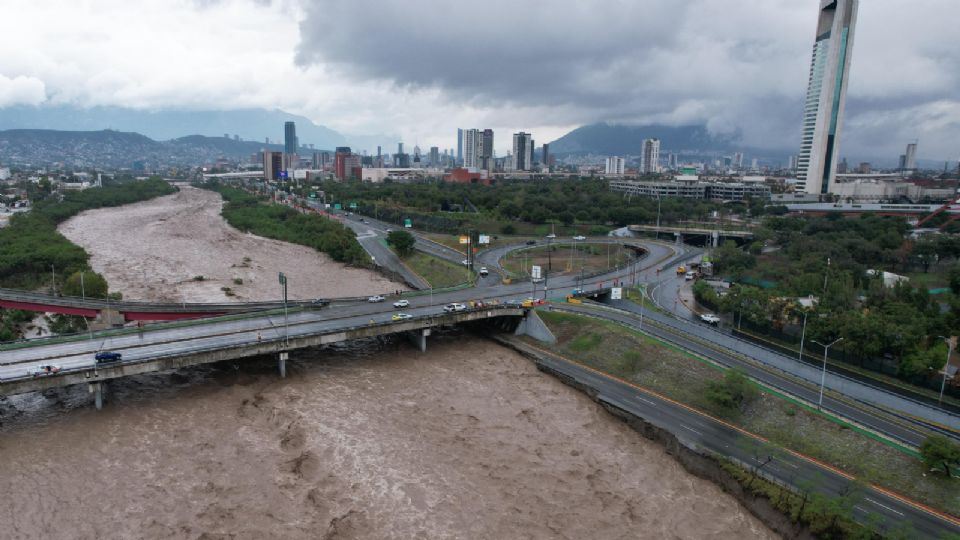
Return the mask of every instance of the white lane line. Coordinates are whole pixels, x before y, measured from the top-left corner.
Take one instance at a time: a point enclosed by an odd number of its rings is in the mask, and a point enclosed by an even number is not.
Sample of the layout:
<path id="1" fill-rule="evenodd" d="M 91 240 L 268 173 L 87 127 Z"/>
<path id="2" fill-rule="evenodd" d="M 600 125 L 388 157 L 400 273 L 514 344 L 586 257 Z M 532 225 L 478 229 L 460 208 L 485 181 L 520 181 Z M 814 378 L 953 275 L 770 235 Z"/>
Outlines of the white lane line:
<path id="1" fill-rule="evenodd" d="M 656 403 L 639 396 L 631 396 L 633 400 L 634 399 L 641 401 L 648 404 L 652 406 L 656 406 Z"/>
<path id="2" fill-rule="evenodd" d="M 866 496 L 865 500 L 876 505 L 896 514 L 900 516 L 904 516 L 904 514 L 890 507 L 880 503 Z"/>
<path id="3" fill-rule="evenodd" d="M 681 427 L 693 432 L 697 434 L 702 436 L 703 434 L 700 432 L 688 426 L 681 424 Z"/>

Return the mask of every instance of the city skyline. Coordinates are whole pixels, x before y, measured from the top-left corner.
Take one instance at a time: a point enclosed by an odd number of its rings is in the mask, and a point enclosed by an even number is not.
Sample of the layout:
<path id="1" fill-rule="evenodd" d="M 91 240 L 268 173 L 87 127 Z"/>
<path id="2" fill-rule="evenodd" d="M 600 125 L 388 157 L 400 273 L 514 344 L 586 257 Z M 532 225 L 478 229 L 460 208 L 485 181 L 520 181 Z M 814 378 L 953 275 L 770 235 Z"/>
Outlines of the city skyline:
<path id="1" fill-rule="evenodd" d="M 466 45 L 447 38 L 467 30 L 457 16 L 458 9 L 424 1 L 382 6 L 375 15 L 354 13 L 358 6 L 292 0 L 280 3 L 244 1 L 200 2 L 150 0 L 136 6 L 108 1 L 85 7 L 63 2 L 14 2 L 21 23 L 0 38 L 10 51 L 31 42 L 30 51 L 0 59 L 0 107 L 72 105 L 79 107 L 114 106 L 148 110 L 279 108 L 347 134 L 382 134 L 426 146 L 450 147 L 452 125 L 483 125 L 501 133 L 532 132 L 542 141 L 552 141 L 577 126 L 602 121 L 625 123 L 704 124 L 717 133 L 741 132 L 745 147 L 798 148 L 810 51 L 809 30 L 816 22 L 817 0 L 726 3 L 719 0 L 702 0 L 681 6 L 656 1 L 624 5 L 614 25 L 598 10 L 560 6 L 546 13 L 524 7 L 514 21 L 491 20 L 490 55 L 502 65 L 467 70 L 444 60 L 449 55 L 473 58 Z M 958 52 L 949 21 L 958 8 L 946 0 L 920 0 L 904 11 L 892 0 L 878 0 L 860 8 L 856 59 L 852 68 L 843 146 L 844 155 L 900 155 L 905 140 L 921 139 L 918 159 L 956 159 L 960 119 Z M 603 27 L 604 37 L 573 47 L 566 43 L 570 33 L 594 34 Z M 270 77 L 248 77 L 251 65 L 275 67 Z M 536 44 L 520 55 L 514 41 L 521 37 Z M 438 31 L 412 35 L 419 22 L 435 25 Z M 512 141 L 500 136 L 496 154 L 506 155 Z M 325 14 L 336 14 L 344 25 L 324 23 Z M 105 32 L 94 20 L 120 21 Z M 533 24 L 534 15 L 548 17 L 551 24 Z M 364 40 L 356 40 L 357 24 L 365 25 Z"/>

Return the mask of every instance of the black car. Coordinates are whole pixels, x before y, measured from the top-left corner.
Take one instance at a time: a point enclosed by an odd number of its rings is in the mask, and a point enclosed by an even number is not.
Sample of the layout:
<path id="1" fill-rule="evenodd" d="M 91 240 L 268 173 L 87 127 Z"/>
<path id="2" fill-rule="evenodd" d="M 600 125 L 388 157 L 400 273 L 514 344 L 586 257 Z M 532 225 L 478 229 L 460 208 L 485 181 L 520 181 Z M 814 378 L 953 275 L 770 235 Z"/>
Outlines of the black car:
<path id="1" fill-rule="evenodd" d="M 103 351 L 95 353 L 95 359 L 97 364 L 103 364 L 116 362 L 120 362 L 122 359 L 121 353 L 114 352 L 108 351 Z"/>
<path id="2" fill-rule="evenodd" d="M 536 241 L 534 240 L 528 240 L 526 243 L 526 245 L 535 245 L 536 243 Z"/>

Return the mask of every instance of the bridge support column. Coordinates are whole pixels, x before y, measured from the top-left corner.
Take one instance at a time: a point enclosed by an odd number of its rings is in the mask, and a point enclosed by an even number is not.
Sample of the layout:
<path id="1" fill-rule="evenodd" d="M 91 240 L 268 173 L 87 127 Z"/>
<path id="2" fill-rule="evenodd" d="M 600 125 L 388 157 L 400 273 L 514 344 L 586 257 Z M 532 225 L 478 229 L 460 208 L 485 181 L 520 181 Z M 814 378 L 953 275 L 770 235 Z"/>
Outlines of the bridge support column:
<path id="1" fill-rule="evenodd" d="M 94 398 L 95 406 L 97 410 L 101 410 L 103 405 L 103 393 L 102 382 L 89 383 L 89 392 L 94 394 Z"/>
<path id="2" fill-rule="evenodd" d="M 717 231 L 713 231 L 711 237 L 712 235 L 711 241 L 712 239 L 712 247 L 717 248 L 719 245 L 719 234 Z"/>
<path id="3" fill-rule="evenodd" d="M 408 333 L 409 338 L 414 345 L 422 352 L 426 352 L 427 342 L 427 338 L 430 334 L 430 328 L 413 331 Z"/>
<path id="4" fill-rule="evenodd" d="M 286 362 L 288 359 L 288 352 L 280 352 L 279 355 L 278 365 L 281 379 L 286 377 Z"/>

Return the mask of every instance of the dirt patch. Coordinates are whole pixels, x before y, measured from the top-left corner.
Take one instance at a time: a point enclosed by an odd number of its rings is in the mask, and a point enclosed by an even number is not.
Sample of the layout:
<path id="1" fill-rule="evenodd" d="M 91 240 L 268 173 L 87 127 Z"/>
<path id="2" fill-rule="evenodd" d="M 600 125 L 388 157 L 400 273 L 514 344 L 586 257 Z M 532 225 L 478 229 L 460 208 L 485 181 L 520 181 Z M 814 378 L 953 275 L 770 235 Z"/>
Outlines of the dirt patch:
<path id="1" fill-rule="evenodd" d="M 348 267 L 310 248 L 243 233 L 229 226 L 220 215 L 222 201 L 218 193 L 184 186 L 179 193 L 121 207 L 86 211 L 60 225 L 59 231 L 73 242 L 85 248 L 91 255 L 91 266 L 106 277 L 112 291 L 122 292 L 125 299 L 150 301 L 231 302 L 275 300 L 283 296 L 278 281 L 278 272 L 288 275 L 288 296 L 292 299 L 302 299 L 359 296 L 408 288 L 368 270 Z"/>

